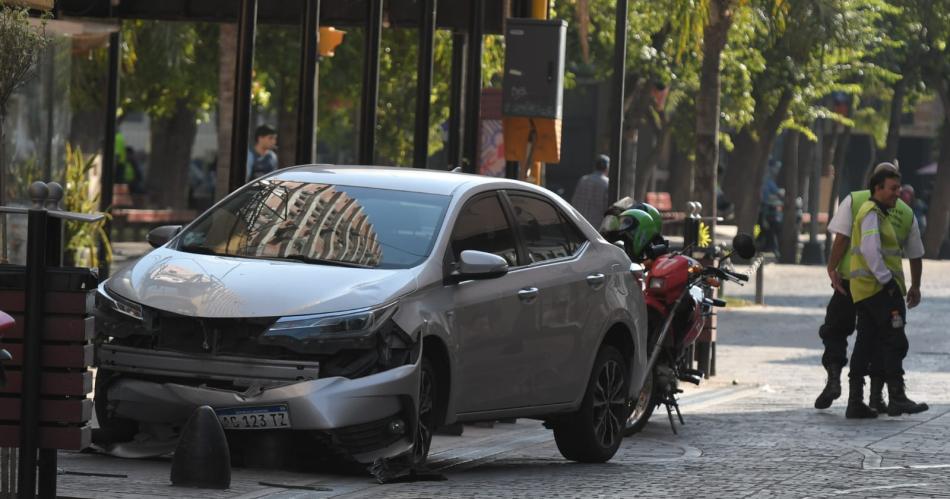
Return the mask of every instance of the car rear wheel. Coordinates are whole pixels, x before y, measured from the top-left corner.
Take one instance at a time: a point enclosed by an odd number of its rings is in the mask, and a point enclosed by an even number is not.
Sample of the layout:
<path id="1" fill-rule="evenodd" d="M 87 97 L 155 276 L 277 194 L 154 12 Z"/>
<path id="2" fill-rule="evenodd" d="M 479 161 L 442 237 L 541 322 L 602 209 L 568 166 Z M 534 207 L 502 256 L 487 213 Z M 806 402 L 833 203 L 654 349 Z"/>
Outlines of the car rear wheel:
<path id="1" fill-rule="evenodd" d="M 625 359 L 617 349 L 609 345 L 603 345 L 598 353 L 584 398 L 578 411 L 558 421 L 554 426 L 554 435 L 558 449 L 565 458 L 576 461 L 593 463 L 606 462 L 614 456 L 623 438 L 624 423 L 628 414 L 627 394 L 629 383 L 629 373 Z"/>

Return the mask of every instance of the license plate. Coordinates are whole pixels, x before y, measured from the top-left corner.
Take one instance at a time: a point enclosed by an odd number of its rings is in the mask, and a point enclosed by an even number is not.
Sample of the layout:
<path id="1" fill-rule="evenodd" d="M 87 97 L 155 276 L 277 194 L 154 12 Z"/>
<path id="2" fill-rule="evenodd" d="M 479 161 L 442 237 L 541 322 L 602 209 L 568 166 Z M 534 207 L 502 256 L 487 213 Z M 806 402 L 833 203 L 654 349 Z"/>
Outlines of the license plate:
<path id="1" fill-rule="evenodd" d="M 275 405 L 273 406 L 228 408 L 218 409 L 215 412 L 222 426 L 226 430 L 291 428 L 289 412 L 286 405 Z"/>

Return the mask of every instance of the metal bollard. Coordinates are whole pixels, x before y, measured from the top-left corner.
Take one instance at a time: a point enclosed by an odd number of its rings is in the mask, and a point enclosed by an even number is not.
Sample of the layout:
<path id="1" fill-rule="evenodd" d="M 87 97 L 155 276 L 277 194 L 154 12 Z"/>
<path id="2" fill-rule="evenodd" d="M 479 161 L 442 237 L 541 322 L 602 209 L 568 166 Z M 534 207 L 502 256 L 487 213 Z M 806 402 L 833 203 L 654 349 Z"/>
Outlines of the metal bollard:
<path id="1" fill-rule="evenodd" d="M 755 298 L 755 303 L 760 305 L 764 304 L 764 268 L 761 264 L 756 271 Z"/>

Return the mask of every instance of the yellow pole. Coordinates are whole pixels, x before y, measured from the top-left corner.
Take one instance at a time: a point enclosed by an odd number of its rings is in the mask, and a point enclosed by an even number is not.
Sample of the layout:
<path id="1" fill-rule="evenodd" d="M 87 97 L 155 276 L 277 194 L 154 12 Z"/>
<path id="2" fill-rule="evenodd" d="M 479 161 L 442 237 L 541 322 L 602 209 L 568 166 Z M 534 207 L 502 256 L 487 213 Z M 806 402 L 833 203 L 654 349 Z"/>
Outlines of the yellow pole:
<path id="1" fill-rule="evenodd" d="M 533 0 L 531 6 L 531 18 L 538 19 L 548 19 L 548 0 Z"/>

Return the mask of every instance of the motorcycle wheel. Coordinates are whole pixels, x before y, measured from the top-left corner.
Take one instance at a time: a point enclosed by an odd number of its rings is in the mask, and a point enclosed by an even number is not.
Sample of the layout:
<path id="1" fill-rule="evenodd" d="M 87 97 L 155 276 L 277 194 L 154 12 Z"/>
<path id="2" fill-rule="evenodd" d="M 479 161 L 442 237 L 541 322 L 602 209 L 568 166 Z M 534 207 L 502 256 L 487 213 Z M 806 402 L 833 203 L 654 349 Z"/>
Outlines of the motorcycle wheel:
<path id="1" fill-rule="evenodd" d="M 625 423 L 624 436 L 631 436 L 639 432 L 645 427 L 656 407 L 656 399 L 654 385 L 654 370 L 651 369 L 646 376 L 643 387 L 637 397 L 633 402 L 634 404 L 631 412 Z"/>

